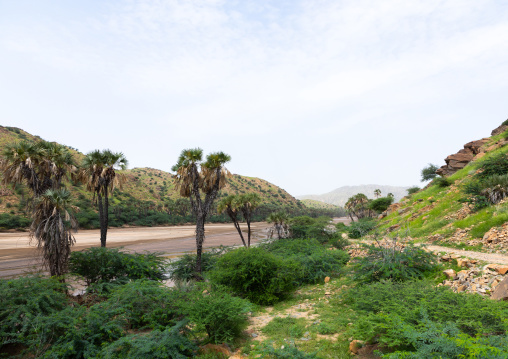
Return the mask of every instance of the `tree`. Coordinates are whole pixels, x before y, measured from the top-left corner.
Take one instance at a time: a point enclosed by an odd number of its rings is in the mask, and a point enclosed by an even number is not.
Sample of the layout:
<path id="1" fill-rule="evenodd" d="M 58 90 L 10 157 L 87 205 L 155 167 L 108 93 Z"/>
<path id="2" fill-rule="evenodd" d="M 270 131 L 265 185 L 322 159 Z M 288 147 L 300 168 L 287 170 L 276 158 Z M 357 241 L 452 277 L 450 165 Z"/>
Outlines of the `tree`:
<path id="1" fill-rule="evenodd" d="M 251 243 L 251 226 L 252 212 L 258 207 L 261 202 L 261 197 L 256 193 L 247 193 L 240 195 L 230 195 L 222 199 L 218 204 L 217 208 L 218 212 L 226 212 L 232 221 L 239 234 L 243 244 L 245 247 L 249 248 Z M 248 230 L 248 237 L 246 242 L 238 221 L 238 214 L 241 212 L 247 224 Z"/>
<path id="2" fill-rule="evenodd" d="M 438 166 L 433 164 L 429 163 L 427 167 L 424 167 L 421 171 L 421 182 L 425 182 L 433 179 L 437 176 L 436 171 L 438 170 Z"/>
<path id="3" fill-rule="evenodd" d="M 410 195 L 411 195 L 419 191 L 420 189 L 420 188 L 416 186 L 412 186 L 414 187 L 411 187 L 407 189 L 406 190 L 409 196 Z"/>
<path id="4" fill-rule="evenodd" d="M 378 198 L 381 196 L 381 191 L 380 189 L 376 189 L 375 191 L 374 189 L 374 195 L 377 199 Z"/>
<path id="5" fill-rule="evenodd" d="M 74 244 L 74 240 L 70 232 L 70 228 L 77 229 L 77 223 L 65 208 L 69 207 L 70 193 L 64 189 L 60 189 L 63 179 L 76 169 L 72 155 L 67 147 L 58 144 L 45 141 L 33 142 L 24 141 L 7 145 L 3 151 L 0 161 L 0 168 L 4 174 L 3 183 L 15 185 L 25 183 L 32 192 L 33 200 L 32 223 L 30 227 L 30 237 L 37 242 L 37 246 L 42 253 L 44 265 L 49 269 L 51 275 L 61 275 L 66 272 L 70 247 Z"/>
<path id="6" fill-rule="evenodd" d="M 387 197 L 392 198 L 394 198 L 395 197 L 393 193 L 389 193 L 388 192 Z"/>
<path id="7" fill-rule="evenodd" d="M 252 214 L 255 209 L 261 204 L 261 197 L 256 193 L 247 193 L 240 196 L 239 201 L 239 207 L 247 224 L 248 230 L 248 234 L 247 247 L 250 247 L 251 241 L 251 224 Z"/>
<path id="8" fill-rule="evenodd" d="M 126 177 L 121 173 L 116 172 L 117 169 L 126 169 L 128 162 L 124 155 L 120 152 L 116 153 L 109 150 L 100 151 L 96 150 L 87 154 L 83 160 L 76 180 L 78 180 L 86 185 L 87 190 L 93 193 L 93 201 L 98 204 L 100 228 L 100 237 L 101 247 L 106 247 L 106 242 L 109 217 L 109 195 L 112 194 L 116 186 L 121 186 L 125 183 Z"/>
<path id="9" fill-rule="evenodd" d="M 71 232 L 77 230 L 77 220 L 69 213 L 68 208 L 77 209 L 77 207 L 70 205 L 70 192 L 65 189 L 49 189 L 36 199 L 35 207 L 32 217 L 33 221 L 30 228 L 30 235 L 31 239 L 35 239 L 37 243 L 37 247 L 41 250 L 45 265 L 49 269 L 51 276 L 61 276 L 67 272 L 69 254 L 70 256 L 71 246 L 76 242 Z"/>
<path id="10" fill-rule="evenodd" d="M 353 215 L 359 219 L 371 216 L 371 211 L 368 206 L 369 202 L 367 196 L 362 193 L 359 193 L 349 198 L 345 205 L 345 209 L 346 209 L 352 221 L 354 221 Z"/>
<path id="11" fill-rule="evenodd" d="M 274 229 L 277 234 L 278 239 L 285 238 L 289 236 L 289 216 L 283 211 L 272 212 L 272 213 L 268 215 L 267 219 L 266 219 L 268 223 L 273 223 L 273 227 L 270 232 L 269 237 L 272 238 Z"/>
<path id="12" fill-rule="evenodd" d="M 201 276 L 202 248 L 205 239 L 204 226 L 207 217 L 220 189 L 226 185 L 226 181 L 229 176 L 229 172 L 223 165 L 231 160 L 230 156 L 222 152 L 218 152 L 210 154 L 206 157 L 206 161 L 202 162 L 203 151 L 199 148 L 193 149 L 184 149 L 181 153 L 176 164 L 172 167 L 172 171 L 176 172 L 175 177 L 177 190 L 179 190 L 181 196 L 189 198 L 191 203 L 192 209 L 196 217 L 196 245 L 197 249 L 196 270 L 196 275 L 199 280 Z"/>

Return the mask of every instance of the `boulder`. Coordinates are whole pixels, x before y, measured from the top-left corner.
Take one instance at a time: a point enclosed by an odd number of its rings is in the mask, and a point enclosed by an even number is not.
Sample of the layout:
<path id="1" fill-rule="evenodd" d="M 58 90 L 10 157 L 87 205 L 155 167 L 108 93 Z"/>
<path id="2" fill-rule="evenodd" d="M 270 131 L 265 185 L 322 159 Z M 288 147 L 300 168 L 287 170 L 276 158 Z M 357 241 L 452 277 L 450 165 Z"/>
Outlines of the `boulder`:
<path id="1" fill-rule="evenodd" d="M 448 270 L 444 270 L 443 272 L 447 277 L 451 279 L 455 279 L 457 275 L 456 276 L 456 272 L 452 269 L 446 269 Z"/>
<path id="2" fill-rule="evenodd" d="M 349 347 L 349 351 L 353 354 L 358 354 L 358 352 L 363 345 L 363 341 L 358 340 L 354 340 L 350 342 Z"/>
<path id="3" fill-rule="evenodd" d="M 486 138 L 479 140 L 470 142 L 464 145 L 464 148 L 460 150 L 455 154 L 448 156 L 445 160 L 446 164 L 437 170 L 436 173 L 442 176 L 448 176 L 465 167 L 475 156 L 481 152 L 481 147 L 490 140 Z"/>
<path id="4" fill-rule="evenodd" d="M 504 132 L 508 129 L 508 126 L 506 125 L 501 125 L 492 131 L 491 136 L 494 136 L 500 134 Z"/>
<path id="5" fill-rule="evenodd" d="M 492 294 L 491 299 L 502 300 L 508 300 L 508 276 L 503 279 L 503 280 L 499 282 L 495 288 L 494 292 Z"/>

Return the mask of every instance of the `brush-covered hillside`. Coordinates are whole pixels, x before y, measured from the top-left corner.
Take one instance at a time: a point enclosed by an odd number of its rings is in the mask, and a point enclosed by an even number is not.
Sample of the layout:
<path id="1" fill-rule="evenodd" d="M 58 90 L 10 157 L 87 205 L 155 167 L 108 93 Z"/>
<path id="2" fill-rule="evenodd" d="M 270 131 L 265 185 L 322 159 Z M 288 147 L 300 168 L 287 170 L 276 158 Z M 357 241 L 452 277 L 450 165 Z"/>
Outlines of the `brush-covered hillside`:
<path id="1" fill-rule="evenodd" d="M 305 206 L 309 208 L 328 209 L 340 209 L 343 208 L 332 204 L 317 200 L 307 199 L 300 200 Z"/>
<path id="2" fill-rule="evenodd" d="M 507 252 L 508 243 L 508 120 L 493 131 L 491 137 L 468 143 L 457 153 L 446 158 L 446 164 L 437 171 L 444 176 L 438 176 L 424 188 L 390 207 L 379 216 L 378 229 L 391 235 L 407 235 L 413 238 L 450 246 L 471 249 L 482 249 L 489 252 Z"/>
<path id="3" fill-rule="evenodd" d="M 175 183 L 172 174 L 161 170 L 150 168 L 136 168 L 118 172 L 124 173 L 127 183 L 120 189 L 116 189 L 110 201 L 110 215 L 109 222 L 111 226 L 132 225 L 159 225 L 184 223 L 193 221 L 190 203 L 187 198 L 182 198 L 175 189 Z M 262 179 L 234 174 L 228 180 L 227 186 L 220 192 L 217 201 L 230 194 L 239 194 L 254 192 L 260 195 L 262 203 L 253 216 L 255 220 L 262 220 L 271 212 L 281 209 L 292 214 L 309 214 L 317 216 L 323 214 L 336 215 L 336 208 L 317 209 L 307 207 L 283 189 Z M 0 185 L 0 228 L 6 229 L 27 227 L 29 223 L 27 212 L 27 202 L 30 196 L 30 191 L 23 185 L 12 186 Z M 76 215 L 81 228 L 99 228 L 99 222 L 96 209 L 92 202 L 92 194 L 86 191 L 85 187 L 81 184 L 68 181 L 65 186 L 72 192 L 73 204 L 81 209 Z M 39 141 L 43 139 L 18 128 L 0 126 L 0 152 L 8 144 L 21 141 Z M 214 222 L 224 222 L 229 220 L 227 216 L 214 210 L 208 218 Z M 85 155 L 72 147 L 66 145 L 72 153 L 78 165 Z"/>

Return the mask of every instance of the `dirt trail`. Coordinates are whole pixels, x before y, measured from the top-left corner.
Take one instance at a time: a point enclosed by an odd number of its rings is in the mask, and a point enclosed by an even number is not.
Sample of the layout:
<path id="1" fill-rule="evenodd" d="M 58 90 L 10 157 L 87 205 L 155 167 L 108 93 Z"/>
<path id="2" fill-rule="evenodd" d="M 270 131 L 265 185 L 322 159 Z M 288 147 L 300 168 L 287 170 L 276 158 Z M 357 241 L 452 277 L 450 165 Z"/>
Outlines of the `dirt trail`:
<path id="1" fill-rule="evenodd" d="M 462 250 L 434 245 L 428 245 L 427 248 L 435 252 L 441 252 L 452 253 L 461 256 L 467 257 L 473 259 L 484 261 L 491 263 L 500 264 L 508 264 L 508 256 L 500 254 L 492 253 L 487 253 L 471 251 Z"/>

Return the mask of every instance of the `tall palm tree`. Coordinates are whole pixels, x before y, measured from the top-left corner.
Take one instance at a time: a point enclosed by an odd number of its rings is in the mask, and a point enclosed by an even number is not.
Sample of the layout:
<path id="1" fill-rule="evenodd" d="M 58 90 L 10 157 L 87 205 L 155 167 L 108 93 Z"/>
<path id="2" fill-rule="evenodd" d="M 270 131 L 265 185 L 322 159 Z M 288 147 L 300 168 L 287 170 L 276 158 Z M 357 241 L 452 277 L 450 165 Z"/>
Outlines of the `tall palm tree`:
<path id="1" fill-rule="evenodd" d="M 374 195 L 377 199 L 378 198 L 381 196 L 381 190 L 379 189 L 375 189 L 374 191 Z"/>
<path id="2" fill-rule="evenodd" d="M 240 209 L 247 224 L 248 230 L 248 234 L 247 247 L 250 247 L 251 241 L 251 224 L 252 214 L 255 209 L 261 204 L 261 198 L 258 193 L 251 192 L 253 193 L 247 193 L 239 196 L 238 203 L 237 205 Z"/>
<path id="3" fill-rule="evenodd" d="M 110 150 L 94 150 L 86 155 L 82 162 L 77 178 L 78 180 L 86 185 L 87 190 L 93 193 L 93 200 L 98 204 L 100 227 L 100 235 L 101 247 L 106 247 L 106 242 L 109 217 L 109 196 L 117 186 L 121 187 L 127 179 L 123 173 L 117 173 L 116 170 L 121 169 L 126 169 L 128 162 L 125 156 L 120 152 L 115 153 Z"/>
<path id="4" fill-rule="evenodd" d="M 233 223 L 236 229 L 239 234 L 244 247 L 247 247 L 247 244 L 245 240 L 241 229 L 239 224 L 238 217 L 239 212 L 238 203 L 238 195 L 230 195 L 220 200 L 217 206 L 217 212 L 225 212 L 229 216 Z"/>
<path id="5" fill-rule="evenodd" d="M 182 197 L 188 197 L 191 203 L 192 209 L 196 217 L 196 241 L 197 251 L 196 268 L 197 278 L 200 279 L 201 275 L 201 264 L 202 248 L 205 237 L 204 224 L 219 190 L 226 185 L 226 181 L 230 174 L 228 170 L 223 166 L 231 160 L 230 156 L 222 152 L 213 153 L 208 155 L 205 162 L 202 162 L 203 151 L 199 148 L 194 149 L 184 149 L 181 153 L 176 164 L 172 167 L 172 171 L 177 172 L 174 176 L 176 183 L 176 187 Z"/>
<path id="6" fill-rule="evenodd" d="M 70 205 L 70 192 L 65 189 L 48 189 L 36 199 L 35 206 L 32 216 L 33 221 L 30 228 L 30 235 L 31 239 L 35 239 L 37 246 L 42 252 L 44 263 L 49 270 L 52 276 L 60 276 L 67 272 L 68 261 L 71 246 L 76 242 L 71 232 L 73 230 L 77 230 L 77 222 L 74 217 L 69 213 L 68 209 L 78 210 L 76 207 Z"/>

